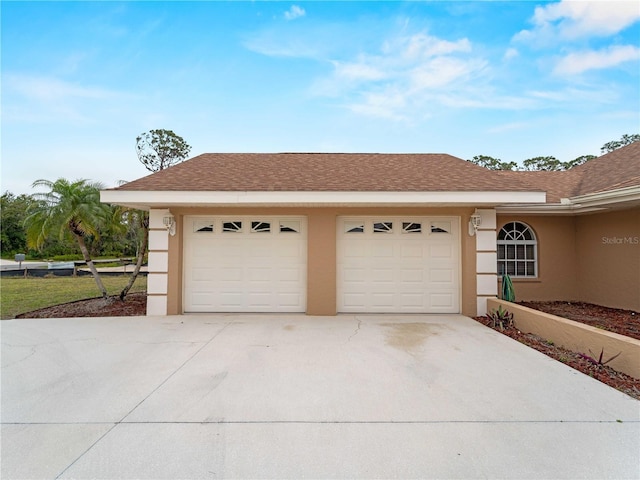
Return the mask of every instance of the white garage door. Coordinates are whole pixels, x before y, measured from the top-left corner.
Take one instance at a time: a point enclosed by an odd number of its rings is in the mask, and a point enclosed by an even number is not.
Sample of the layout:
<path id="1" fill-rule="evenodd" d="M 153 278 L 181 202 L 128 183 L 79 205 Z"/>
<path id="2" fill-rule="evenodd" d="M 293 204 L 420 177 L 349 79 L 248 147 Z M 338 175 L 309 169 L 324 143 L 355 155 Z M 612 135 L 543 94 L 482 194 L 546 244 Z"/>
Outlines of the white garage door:
<path id="1" fill-rule="evenodd" d="M 246 216 L 224 217 L 209 217 L 187 216 L 184 223 L 184 311 L 189 312 L 304 312 L 306 308 L 306 223 L 304 218 Z"/>
<path id="2" fill-rule="evenodd" d="M 338 219 L 338 312 L 421 313 L 460 313 L 459 217 L 382 217 L 352 218 L 342 217 Z"/>

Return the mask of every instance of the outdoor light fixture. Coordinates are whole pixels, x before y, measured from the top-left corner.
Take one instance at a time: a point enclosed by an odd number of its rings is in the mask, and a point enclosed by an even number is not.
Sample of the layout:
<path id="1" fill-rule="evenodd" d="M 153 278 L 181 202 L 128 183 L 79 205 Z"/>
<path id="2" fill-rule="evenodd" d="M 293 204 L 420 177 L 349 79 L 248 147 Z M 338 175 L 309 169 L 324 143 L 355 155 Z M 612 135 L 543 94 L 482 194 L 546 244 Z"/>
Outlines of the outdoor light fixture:
<path id="1" fill-rule="evenodd" d="M 469 225 L 469 234 L 470 236 L 474 236 L 477 232 L 478 228 L 481 224 L 482 222 L 482 218 L 480 214 L 476 211 L 470 216 Z"/>
<path id="2" fill-rule="evenodd" d="M 163 223 L 167 229 L 167 230 L 171 236 L 174 236 L 176 232 L 176 225 L 175 218 L 173 215 L 169 214 L 168 216 L 163 217 Z"/>

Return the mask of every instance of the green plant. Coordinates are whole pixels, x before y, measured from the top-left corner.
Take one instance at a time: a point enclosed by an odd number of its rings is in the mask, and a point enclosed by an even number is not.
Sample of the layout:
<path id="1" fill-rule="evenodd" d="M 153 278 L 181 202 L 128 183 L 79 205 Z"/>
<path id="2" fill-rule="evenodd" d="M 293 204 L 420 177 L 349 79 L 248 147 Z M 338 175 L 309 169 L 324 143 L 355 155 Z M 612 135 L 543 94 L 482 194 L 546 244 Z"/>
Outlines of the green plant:
<path id="1" fill-rule="evenodd" d="M 597 359 L 596 359 L 594 354 L 590 349 L 589 351 L 592 356 L 580 353 L 578 355 L 598 367 L 601 367 L 607 364 L 619 356 L 623 352 L 619 352 L 619 353 L 611 357 L 607 360 L 603 362 L 603 356 L 604 351 L 603 347 Z"/>
<path id="2" fill-rule="evenodd" d="M 510 277 L 507 273 L 502 276 L 502 290 L 501 299 L 511 302 L 515 302 L 515 293 L 513 285 Z"/>
<path id="3" fill-rule="evenodd" d="M 514 327 L 513 318 L 513 314 L 502 308 L 501 304 L 498 310 L 493 309 L 492 312 L 487 315 L 493 324 L 493 328 L 500 328 L 501 331 L 503 331 L 505 327 Z"/>

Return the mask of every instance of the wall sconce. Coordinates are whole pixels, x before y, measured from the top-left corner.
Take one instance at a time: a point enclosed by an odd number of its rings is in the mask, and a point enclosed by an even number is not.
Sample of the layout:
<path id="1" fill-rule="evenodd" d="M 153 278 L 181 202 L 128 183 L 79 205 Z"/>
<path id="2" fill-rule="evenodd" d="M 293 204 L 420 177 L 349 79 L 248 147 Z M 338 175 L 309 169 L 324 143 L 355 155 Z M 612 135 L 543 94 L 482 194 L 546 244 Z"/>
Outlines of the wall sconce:
<path id="1" fill-rule="evenodd" d="M 172 214 L 168 214 L 170 215 L 163 217 L 163 223 L 167 229 L 168 233 L 172 236 L 174 236 L 176 232 L 176 225 L 175 218 Z"/>
<path id="2" fill-rule="evenodd" d="M 470 217 L 468 229 L 469 233 L 470 236 L 474 236 L 477 232 L 478 228 L 481 224 L 482 222 L 482 218 L 480 214 L 476 210 Z"/>

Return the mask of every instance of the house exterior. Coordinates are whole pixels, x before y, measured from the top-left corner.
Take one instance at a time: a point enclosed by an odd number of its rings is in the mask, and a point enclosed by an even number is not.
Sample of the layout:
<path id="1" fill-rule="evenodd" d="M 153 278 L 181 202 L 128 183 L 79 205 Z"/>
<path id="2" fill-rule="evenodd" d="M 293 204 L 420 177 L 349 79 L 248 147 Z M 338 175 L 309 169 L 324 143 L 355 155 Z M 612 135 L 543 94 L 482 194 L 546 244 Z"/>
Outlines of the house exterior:
<path id="1" fill-rule="evenodd" d="M 640 311 L 640 141 L 565 172 L 494 172 L 446 154 L 340 154 L 334 153 L 204 154 L 127 184 L 101 192 L 101 201 L 150 211 L 148 295 L 147 315 L 168 315 L 195 312 L 305 312 L 309 315 L 334 315 L 338 313 L 459 313 L 472 316 L 486 313 L 486 299 L 497 295 L 501 273 L 510 273 L 518 300 L 575 300 Z"/>

